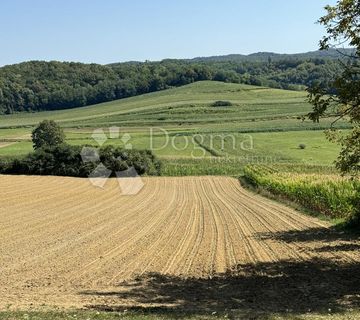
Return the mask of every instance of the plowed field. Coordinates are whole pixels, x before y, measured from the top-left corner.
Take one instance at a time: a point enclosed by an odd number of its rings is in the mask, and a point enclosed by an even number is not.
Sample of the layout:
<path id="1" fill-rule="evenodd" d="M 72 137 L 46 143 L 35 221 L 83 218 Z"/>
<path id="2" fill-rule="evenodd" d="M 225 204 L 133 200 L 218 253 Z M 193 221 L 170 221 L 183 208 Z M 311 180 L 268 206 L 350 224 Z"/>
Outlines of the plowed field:
<path id="1" fill-rule="evenodd" d="M 98 305 L 143 306 L 150 302 L 152 306 L 182 304 L 185 298 L 177 297 L 149 301 L 146 297 L 149 292 L 138 295 L 140 286 L 144 288 L 156 278 L 165 277 L 159 285 L 169 281 L 173 284 L 176 279 L 210 281 L 231 273 L 246 274 L 250 267 L 267 266 L 282 263 L 310 263 L 316 259 L 349 266 L 360 263 L 359 240 L 342 238 L 331 232 L 327 223 L 305 215 L 287 207 L 244 190 L 236 179 L 223 177 L 144 178 L 145 185 L 138 195 L 132 196 L 121 196 L 117 181 L 113 179 L 109 180 L 103 189 L 93 187 L 87 179 L 79 179 L 59 177 L 0 176 L 0 309 L 36 307 L 43 305 L 65 307 L 82 307 Z M 154 291 L 160 288 L 152 288 L 152 299 L 161 294 Z"/>

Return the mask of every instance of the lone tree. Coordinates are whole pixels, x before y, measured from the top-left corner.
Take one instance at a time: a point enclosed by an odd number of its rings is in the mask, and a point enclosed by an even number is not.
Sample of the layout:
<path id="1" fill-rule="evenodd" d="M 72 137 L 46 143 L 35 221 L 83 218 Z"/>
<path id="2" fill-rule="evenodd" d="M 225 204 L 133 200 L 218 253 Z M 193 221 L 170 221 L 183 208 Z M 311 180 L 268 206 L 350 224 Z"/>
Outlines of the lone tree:
<path id="1" fill-rule="evenodd" d="M 322 116 L 333 115 L 337 117 L 334 123 L 340 119 L 346 119 L 352 123 L 353 129 L 350 134 L 343 136 L 338 136 L 333 128 L 329 131 L 327 136 L 331 140 L 339 142 L 341 146 L 340 154 L 336 162 L 336 166 L 344 173 L 358 175 L 360 171 L 360 0 L 338 0 L 335 6 L 329 5 L 325 7 L 327 14 L 319 19 L 319 23 L 324 26 L 326 30 L 326 34 L 320 42 L 320 49 L 325 50 L 332 48 L 338 48 L 345 45 L 354 48 L 353 52 L 349 54 L 344 51 L 338 50 L 344 57 L 340 62 L 343 68 L 343 72 L 339 76 L 332 84 L 330 88 L 321 87 L 316 85 L 308 89 L 309 95 L 309 100 L 313 105 L 313 110 L 308 117 L 317 123 Z"/>
<path id="2" fill-rule="evenodd" d="M 53 120 L 44 120 L 39 123 L 37 127 L 32 131 L 32 140 L 34 149 L 38 149 L 45 146 L 54 146 L 64 143 L 65 135 L 62 128 Z"/>

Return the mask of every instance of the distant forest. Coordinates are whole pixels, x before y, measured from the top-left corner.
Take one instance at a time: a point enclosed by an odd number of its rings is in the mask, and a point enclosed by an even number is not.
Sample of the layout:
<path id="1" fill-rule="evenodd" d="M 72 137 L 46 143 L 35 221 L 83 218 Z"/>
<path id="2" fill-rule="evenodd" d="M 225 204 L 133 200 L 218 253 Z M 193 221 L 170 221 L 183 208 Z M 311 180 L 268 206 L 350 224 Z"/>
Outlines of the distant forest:
<path id="1" fill-rule="evenodd" d="M 347 59 L 345 55 L 334 50 L 323 52 L 318 51 L 294 55 L 283 55 L 271 53 L 259 53 L 246 56 L 242 55 L 235 55 L 199 58 L 188 60 L 165 60 L 158 62 L 129 62 L 106 65 L 50 61 L 33 61 L 12 65 L 5 66 L 0 68 L 0 114 L 7 114 L 26 111 L 30 112 L 37 111 L 66 109 L 89 105 L 185 85 L 196 81 L 209 80 L 246 84 L 293 90 L 302 90 L 306 87 L 316 83 L 326 88 L 341 71 L 340 60 Z"/>

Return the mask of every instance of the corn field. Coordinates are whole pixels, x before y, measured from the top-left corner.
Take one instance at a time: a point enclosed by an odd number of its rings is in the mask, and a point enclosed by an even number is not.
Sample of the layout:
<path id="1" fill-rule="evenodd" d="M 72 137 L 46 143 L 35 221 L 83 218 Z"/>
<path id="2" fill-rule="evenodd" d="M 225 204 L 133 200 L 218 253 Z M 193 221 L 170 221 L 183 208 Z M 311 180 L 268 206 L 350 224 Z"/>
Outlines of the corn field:
<path id="1" fill-rule="evenodd" d="M 276 166 L 249 165 L 245 167 L 244 174 L 247 181 L 256 186 L 264 189 L 274 194 L 284 196 L 290 200 L 300 204 L 306 208 L 325 215 L 331 218 L 343 218 L 347 220 L 357 217 L 360 213 L 360 181 L 355 179 L 351 179 L 347 177 L 343 177 L 331 171 L 327 172 L 323 169 L 317 170 L 313 168 L 296 168 Z"/>

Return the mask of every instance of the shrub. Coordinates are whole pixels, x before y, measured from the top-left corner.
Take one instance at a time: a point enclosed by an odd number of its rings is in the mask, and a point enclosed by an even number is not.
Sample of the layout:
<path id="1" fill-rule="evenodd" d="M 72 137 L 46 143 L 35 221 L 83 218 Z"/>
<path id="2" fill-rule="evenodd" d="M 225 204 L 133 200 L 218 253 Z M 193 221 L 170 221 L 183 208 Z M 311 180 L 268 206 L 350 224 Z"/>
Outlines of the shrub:
<path id="1" fill-rule="evenodd" d="M 306 147 L 306 145 L 304 144 L 299 144 L 299 149 L 305 149 Z"/>
<path id="2" fill-rule="evenodd" d="M 131 167 L 135 168 L 138 174 L 156 175 L 160 175 L 161 171 L 161 163 L 151 151 L 143 150 L 125 150 L 119 147 L 107 146 L 99 149 L 99 160 L 92 162 L 83 162 L 81 155 L 82 146 L 73 146 L 65 144 L 54 146 L 46 146 L 38 149 L 21 159 L 15 159 L 8 162 L 4 160 L 0 161 L 0 173 L 11 174 L 40 175 L 50 175 L 80 177 L 88 177 L 95 168 L 101 163 L 112 172 L 112 176 L 116 176 L 116 172 L 123 171 Z"/>
<path id="3" fill-rule="evenodd" d="M 5 172 L 7 169 L 9 165 L 9 160 L 5 159 L 0 159 L 0 173 L 3 172 Z"/>
<path id="4" fill-rule="evenodd" d="M 223 107 L 232 106 L 233 104 L 229 101 L 222 101 L 218 100 L 220 101 L 216 101 L 211 105 L 214 107 Z"/>

